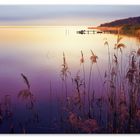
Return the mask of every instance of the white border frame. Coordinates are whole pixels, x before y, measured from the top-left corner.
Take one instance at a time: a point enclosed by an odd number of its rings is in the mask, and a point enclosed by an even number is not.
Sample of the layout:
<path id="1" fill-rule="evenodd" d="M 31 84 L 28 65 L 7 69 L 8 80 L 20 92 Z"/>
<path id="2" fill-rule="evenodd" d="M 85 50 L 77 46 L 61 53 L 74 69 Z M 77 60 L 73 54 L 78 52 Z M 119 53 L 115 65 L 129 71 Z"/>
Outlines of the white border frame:
<path id="1" fill-rule="evenodd" d="M 122 5 L 137 5 L 139 4 L 140 6 L 140 1 L 138 0 L 0 0 L 0 4 L 3 5 L 3 4 L 6 5 L 23 4 L 91 4 L 106 5 L 115 5 L 113 4 Z"/>

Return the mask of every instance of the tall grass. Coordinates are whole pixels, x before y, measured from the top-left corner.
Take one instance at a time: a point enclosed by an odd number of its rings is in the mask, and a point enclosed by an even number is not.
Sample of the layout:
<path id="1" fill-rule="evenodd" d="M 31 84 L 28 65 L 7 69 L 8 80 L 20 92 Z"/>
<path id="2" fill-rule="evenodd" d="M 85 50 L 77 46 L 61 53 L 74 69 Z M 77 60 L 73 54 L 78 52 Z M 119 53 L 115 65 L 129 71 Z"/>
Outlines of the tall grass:
<path id="1" fill-rule="evenodd" d="M 35 106 L 35 102 L 36 102 L 34 94 L 31 92 L 31 86 L 29 81 L 27 77 L 28 76 L 26 76 L 22 73 L 21 72 L 21 76 L 24 81 L 26 86 L 27 86 L 27 88 L 22 90 L 18 93 L 18 98 L 23 100 L 26 104 L 27 111 L 28 109 L 30 111 L 32 115 L 31 118 L 32 118 L 31 121 L 33 121 L 35 124 L 37 122 L 38 124 L 39 120 L 39 115 L 37 110 Z"/>
<path id="2" fill-rule="evenodd" d="M 88 115 L 90 119 L 91 117 L 91 101 L 90 94 L 91 82 L 92 72 L 93 64 L 96 63 L 97 63 L 98 56 L 95 55 L 91 49 L 91 57 L 90 58 L 91 62 L 89 75 L 88 88 L 88 107 L 89 105 L 88 110 Z"/>
<path id="3" fill-rule="evenodd" d="M 83 51 L 81 51 L 81 57 L 80 62 L 80 66 L 82 66 L 83 78 L 84 92 L 83 91 L 84 95 L 84 101 L 83 103 L 84 105 L 83 104 L 84 108 L 83 111 L 84 109 L 84 113 L 85 115 L 86 105 L 85 107 L 86 101 L 86 76 L 85 67 L 85 63 L 84 65 L 85 61 Z"/>
<path id="4" fill-rule="evenodd" d="M 63 54 L 63 61 L 62 65 L 61 74 L 62 82 L 64 82 L 65 88 L 65 93 L 66 99 L 68 95 L 67 94 L 68 91 L 67 86 L 67 78 L 68 74 L 70 74 L 68 67 L 68 65 L 66 59 L 64 51 Z"/>

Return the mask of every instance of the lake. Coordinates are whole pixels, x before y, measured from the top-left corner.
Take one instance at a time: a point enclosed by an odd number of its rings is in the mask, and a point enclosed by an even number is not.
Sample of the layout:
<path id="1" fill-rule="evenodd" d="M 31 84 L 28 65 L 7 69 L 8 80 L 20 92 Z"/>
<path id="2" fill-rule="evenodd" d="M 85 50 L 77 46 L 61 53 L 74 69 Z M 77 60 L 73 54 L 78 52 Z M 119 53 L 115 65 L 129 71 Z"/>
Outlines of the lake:
<path id="1" fill-rule="evenodd" d="M 122 49 L 122 53 L 118 48 L 118 52 L 114 49 L 118 36 L 113 34 L 77 34 L 76 31 L 87 29 L 87 27 L 83 26 L 36 26 L 31 27 L 1 27 L 0 30 L 0 114 L 1 116 L 0 133 L 57 133 L 88 133 L 87 129 L 75 128 L 74 121 L 85 120 L 89 118 L 83 114 L 88 114 L 89 102 L 88 94 L 91 100 L 90 105 L 92 104 L 93 94 L 96 101 L 93 105 L 94 109 L 91 106 L 90 119 L 96 119 L 99 128 L 97 132 L 112 132 L 111 130 L 107 131 L 107 107 L 106 100 L 108 96 L 107 93 L 109 88 L 104 86 L 106 78 L 110 76 L 108 75 L 109 65 L 109 53 L 110 55 L 110 62 L 112 67 L 115 53 L 118 58 L 120 73 L 116 87 L 121 85 L 121 81 L 124 81 L 124 85 L 126 82 L 125 77 L 130 64 L 130 52 L 137 52 L 140 44 L 137 38 L 125 36 L 123 35 L 121 41 L 126 46 Z M 19 92 L 25 89 L 31 91 L 33 96 L 28 98 L 26 93 L 19 95 Z M 98 55 L 97 62 L 90 63 L 93 50 L 94 56 Z M 84 63 L 80 62 L 81 58 L 81 50 L 84 58 Z M 116 92 L 116 102 L 119 98 L 119 92 Z M 128 101 L 130 103 L 128 95 L 126 94 Z M 123 129 L 123 133 L 128 131 Z M 72 114 L 74 119 L 71 120 Z M 125 90 L 129 87 L 125 86 Z M 72 101 L 74 97 L 76 101 Z M 136 132 L 140 132 L 138 128 Z M 101 102 L 102 107 L 99 107 Z M 104 44 L 106 40 L 108 43 Z M 100 101 L 104 98 L 103 102 Z M 75 114 L 77 114 L 78 118 Z"/>

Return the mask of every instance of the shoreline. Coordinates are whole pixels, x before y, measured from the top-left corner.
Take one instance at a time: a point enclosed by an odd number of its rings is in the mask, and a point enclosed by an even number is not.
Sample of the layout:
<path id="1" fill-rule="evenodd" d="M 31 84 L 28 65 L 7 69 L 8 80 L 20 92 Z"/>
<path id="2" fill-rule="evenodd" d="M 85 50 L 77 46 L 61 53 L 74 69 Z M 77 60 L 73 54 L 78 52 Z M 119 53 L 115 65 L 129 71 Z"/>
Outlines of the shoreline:
<path id="1" fill-rule="evenodd" d="M 134 30 L 133 33 L 129 32 L 129 29 L 128 31 L 123 29 L 123 27 L 104 27 L 106 26 L 102 27 L 99 26 L 95 27 L 88 27 L 88 29 L 96 29 L 101 31 L 105 33 L 118 34 L 119 32 L 119 34 L 128 36 L 135 37 L 139 39 L 140 39 L 140 29 Z"/>

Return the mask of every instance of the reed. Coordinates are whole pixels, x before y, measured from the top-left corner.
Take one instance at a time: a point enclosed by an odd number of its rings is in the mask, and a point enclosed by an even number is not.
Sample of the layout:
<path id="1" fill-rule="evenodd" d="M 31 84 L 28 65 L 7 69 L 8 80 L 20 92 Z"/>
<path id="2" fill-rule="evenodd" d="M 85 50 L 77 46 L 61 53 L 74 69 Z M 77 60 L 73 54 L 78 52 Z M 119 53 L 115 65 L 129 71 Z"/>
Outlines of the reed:
<path id="1" fill-rule="evenodd" d="M 65 94 L 66 98 L 68 97 L 67 93 L 68 95 L 67 91 L 68 93 L 67 84 L 67 78 L 68 74 L 70 74 L 68 67 L 68 65 L 66 61 L 65 53 L 63 51 L 63 61 L 62 65 L 61 74 L 62 82 L 64 82 L 65 88 Z"/>
<path id="2" fill-rule="evenodd" d="M 91 105 L 90 92 L 91 80 L 92 72 L 93 64 L 96 63 L 97 63 L 98 56 L 95 55 L 91 49 L 91 57 L 90 58 L 91 62 L 89 75 L 88 88 L 88 93 L 87 91 L 88 95 L 88 107 L 89 105 L 88 110 L 88 115 L 90 119 L 91 117 Z"/>
<path id="3" fill-rule="evenodd" d="M 84 113 L 85 115 L 86 106 L 85 108 L 86 102 L 86 78 L 85 65 L 85 61 L 83 51 L 81 51 L 81 57 L 80 62 L 80 66 L 82 66 L 83 78 L 84 92 L 84 103 L 83 101 L 84 105 Z"/>
<path id="4" fill-rule="evenodd" d="M 31 91 L 31 86 L 29 81 L 27 77 L 28 76 L 26 76 L 22 73 L 21 72 L 21 76 L 24 81 L 26 86 L 27 86 L 27 88 L 22 90 L 18 93 L 18 98 L 24 100 L 22 101 L 26 102 L 26 106 L 27 110 L 29 110 L 30 111 L 32 115 L 31 118 L 32 118 L 31 121 L 33 121 L 35 123 L 39 123 L 39 115 L 37 110 L 35 106 L 35 97 Z M 21 125 L 23 125 L 22 122 Z"/>

